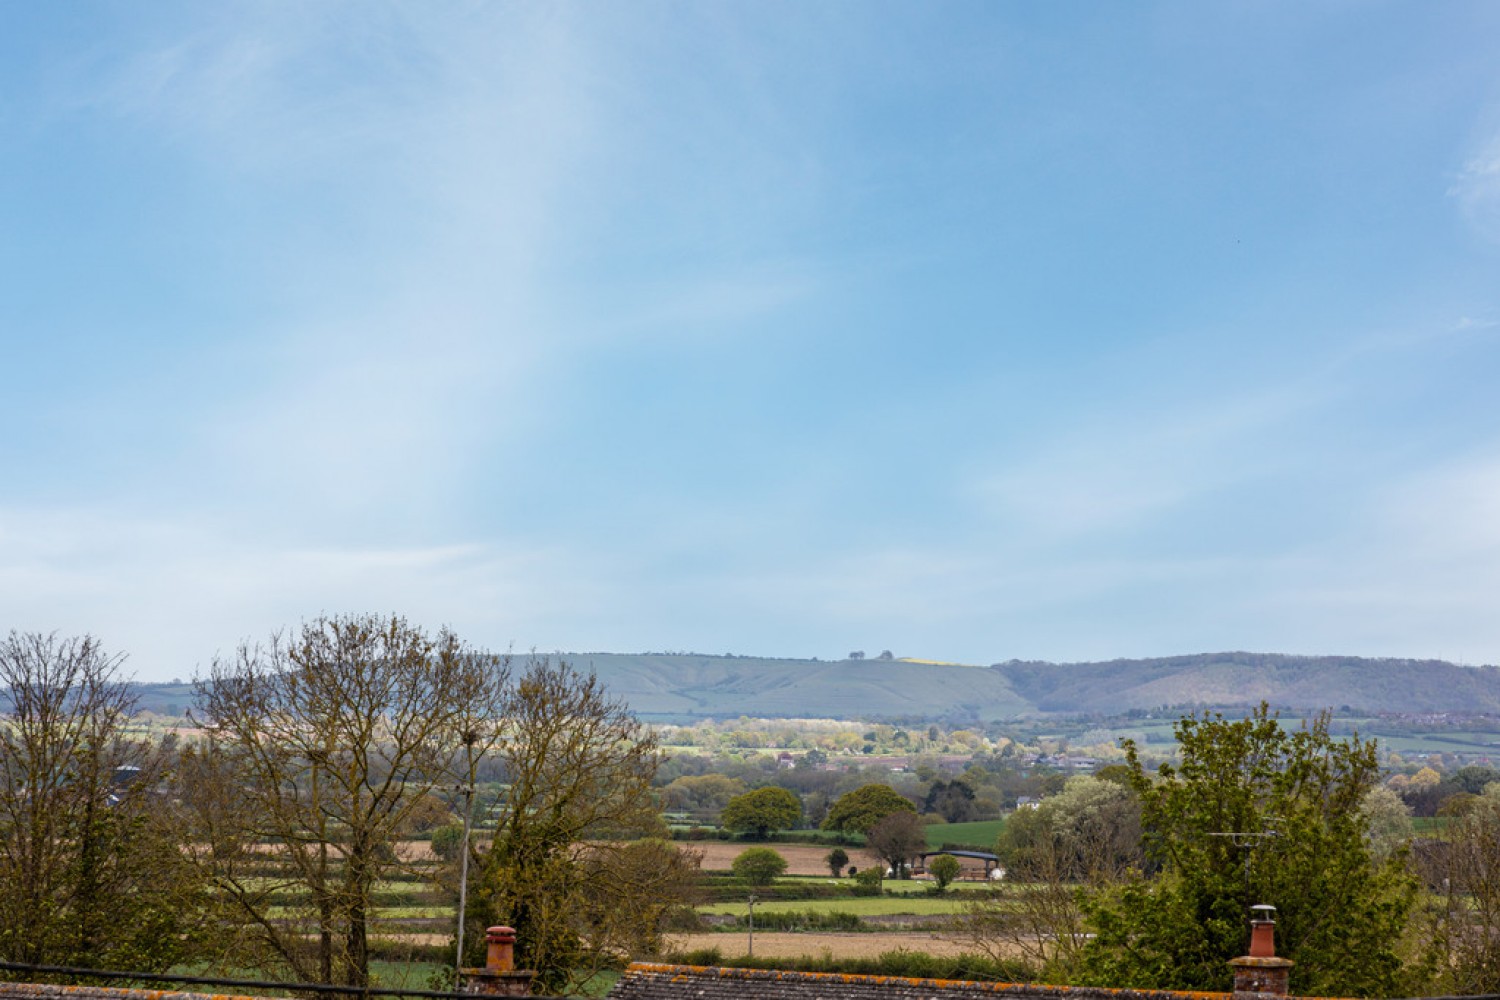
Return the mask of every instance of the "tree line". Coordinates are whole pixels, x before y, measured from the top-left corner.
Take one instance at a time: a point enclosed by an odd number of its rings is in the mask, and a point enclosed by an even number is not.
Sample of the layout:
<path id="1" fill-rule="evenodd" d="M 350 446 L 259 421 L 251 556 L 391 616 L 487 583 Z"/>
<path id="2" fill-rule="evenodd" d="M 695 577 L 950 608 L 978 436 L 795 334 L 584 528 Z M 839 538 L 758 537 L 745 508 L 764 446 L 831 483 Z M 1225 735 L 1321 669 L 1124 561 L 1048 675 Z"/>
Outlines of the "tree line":
<path id="1" fill-rule="evenodd" d="M 464 962 L 481 964 L 481 926 L 502 922 L 518 928 L 518 964 L 539 971 L 538 989 L 559 993 L 619 955 L 656 952 L 663 918 L 695 877 L 695 859 L 664 841 L 658 793 L 717 796 L 725 823 L 753 838 L 815 819 L 826 829 L 862 838 L 897 872 L 927 839 L 919 816 L 970 817 L 977 797 L 1019 774 L 1013 754 L 978 754 L 960 776 L 914 775 L 908 794 L 881 782 L 800 766 L 726 779 L 683 757 L 664 766 L 655 737 L 589 675 L 541 657 L 519 660 L 470 647 L 446 629 L 431 635 L 393 615 L 318 618 L 217 659 L 195 684 L 194 734 L 148 739 L 135 734 L 121 659 L 92 638 L 12 633 L 0 644 L 0 682 L 10 701 L 0 726 L 0 959 L 156 972 L 177 965 L 261 970 L 288 979 L 358 986 L 370 983 L 373 919 L 392 878 L 422 876 L 451 899 L 466 890 Z M 1010 956 L 1019 948 L 1042 981 L 1143 988 L 1224 989 L 1228 959 L 1243 953 L 1250 904 L 1276 905 L 1278 952 L 1294 960 L 1293 990 L 1304 995 L 1402 995 L 1500 991 L 1500 787 L 1475 770 L 1441 837 L 1413 839 L 1407 803 L 1381 781 L 1374 741 L 1333 735 L 1327 715 L 1288 729 L 1264 705 L 1245 718 L 1192 714 L 1176 723 L 1177 759 L 1151 768 L 1134 741 L 1124 741 L 1125 763 L 1086 777 L 1042 776 L 1053 795 L 1010 816 L 996 848 L 1009 870 L 1005 882 L 976 895 L 960 931 L 979 948 Z M 443 866 L 414 862 L 400 847 L 417 830 L 447 823 Z M 1412 776 L 1408 797 L 1434 783 Z"/>
<path id="2" fill-rule="evenodd" d="M 1067 779 L 1056 793 L 1010 815 L 994 848 L 1007 870 L 1004 880 L 972 893 L 952 932 L 997 963 L 1022 958 L 1034 980 L 1052 983 L 1145 989 L 1228 990 L 1229 960 L 1245 953 L 1252 905 L 1275 906 L 1277 953 L 1293 960 L 1292 991 L 1301 995 L 1376 996 L 1496 993 L 1500 980 L 1500 774 L 1480 765 L 1463 768 L 1443 779 L 1420 772 L 1383 782 L 1375 741 L 1334 733 L 1327 713 L 1289 728 L 1264 704 L 1242 719 L 1207 713 L 1185 715 L 1173 728 L 1180 751 L 1174 760 L 1150 767 L 1133 741 L 1125 741 L 1125 763 Z M 825 811 L 822 828 L 861 835 L 883 867 L 900 878 L 908 861 L 927 847 L 927 830 L 917 815 L 970 778 L 968 772 L 949 781 L 933 777 L 923 798 L 905 796 L 884 782 L 867 782 L 840 795 Z M 730 797 L 721 820 L 751 840 L 802 822 L 802 803 L 789 790 L 769 785 Z M 734 871 L 752 885 L 767 883 L 784 868 L 772 851 L 753 847 L 737 858 Z M 1452 786 L 1434 831 L 1417 837 L 1411 814 L 1438 785 Z M 835 877 L 849 859 L 836 850 L 827 859 Z M 937 892 L 952 878 L 931 870 Z"/>
<path id="3" fill-rule="evenodd" d="M 121 674 L 122 658 L 91 637 L 12 633 L 0 644 L 0 682 L 12 703 L 0 726 L 0 957 L 11 961 L 159 972 L 178 964 L 248 969 L 309 983 L 369 984 L 376 902 L 389 879 L 417 875 L 454 897 L 460 868 L 469 868 L 465 925 L 509 924 L 518 930 L 517 961 L 539 972 L 538 989 L 558 993 L 619 951 L 653 950 L 662 910 L 678 898 L 696 865 L 693 857 L 650 835 L 663 833 L 651 783 L 661 760 L 655 738 L 590 675 L 545 658 L 514 659 L 473 648 L 446 629 L 431 635 L 398 616 L 320 617 L 219 658 L 196 683 L 192 738 L 145 739 L 131 732 L 132 698 Z M 398 846 L 435 812 L 472 817 L 481 769 L 498 776 L 498 800 L 483 807 L 492 820 L 449 865 L 416 864 Z M 466 964 L 482 965 L 482 932 L 462 942 Z"/>
<path id="4" fill-rule="evenodd" d="M 1415 835 L 1409 806 L 1381 780 L 1375 741 L 1333 735 L 1327 713 L 1290 729 L 1264 705 L 1242 720 L 1209 713 L 1184 716 L 1174 728 L 1180 749 L 1176 760 L 1147 768 L 1134 744 L 1126 740 L 1127 764 L 1069 780 L 1061 792 L 1011 816 L 996 846 L 1008 876 L 973 901 L 960 923 L 960 936 L 993 956 L 1021 954 L 1044 981 L 1117 987 L 1222 990 L 1229 987 L 1228 960 L 1245 953 L 1250 906 L 1275 906 L 1277 954 L 1292 959 L 1292 992 L 1301 995 L 1383 996 L 1494 993 L 1500 979 L 1500 783 L 1466 799 L 1466 811 L 1425 838 Z"/>

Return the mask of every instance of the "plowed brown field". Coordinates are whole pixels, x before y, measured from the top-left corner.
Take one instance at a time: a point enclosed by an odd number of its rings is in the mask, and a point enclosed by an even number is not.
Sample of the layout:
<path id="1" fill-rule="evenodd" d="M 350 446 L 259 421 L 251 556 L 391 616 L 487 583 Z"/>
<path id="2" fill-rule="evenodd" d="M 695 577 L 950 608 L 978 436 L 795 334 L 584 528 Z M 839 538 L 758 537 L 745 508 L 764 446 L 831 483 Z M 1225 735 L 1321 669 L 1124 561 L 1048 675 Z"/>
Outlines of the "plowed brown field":
<path id="1" fill-rule="evenodd" d="M 825 859 L 832 847 L 786 844 L 767 844 L 788 861 L 787 875 L 830 875 Z M 700 841 L 679 843 L 680 847 L 704 851 L 702 868 L 709 871 L 730 869 L 733 859 L 751 845 L 744 842 Z M 880 864 L 875 855 L 862 848 L 849 847 L 844 849 L 850 858 L 850 863 L 860 868 Z"/>

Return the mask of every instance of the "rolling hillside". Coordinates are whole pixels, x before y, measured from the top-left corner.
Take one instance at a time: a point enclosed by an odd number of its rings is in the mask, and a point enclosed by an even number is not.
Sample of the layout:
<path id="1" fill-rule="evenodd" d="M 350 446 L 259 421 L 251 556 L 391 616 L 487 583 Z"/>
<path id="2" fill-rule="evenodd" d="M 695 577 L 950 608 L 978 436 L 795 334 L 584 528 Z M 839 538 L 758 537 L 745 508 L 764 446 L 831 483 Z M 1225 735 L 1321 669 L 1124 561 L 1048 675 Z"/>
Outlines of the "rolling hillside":
<path id="1" fill-rule="evenodd" d="M 902 661 L 817 661 L 681 655 L 590 654 L 567 658 L 593 669 L 644 718 L 762 716 L 882 717 L 915 716 L 992 720 L 1044 714 L 1121 714 L 1129 710 L 1190 705 L 1225 707 L 1268 703 L 1294 709 L 1343 708 L 1359 712 L 1500 712 L 1500 667 L 1462 667 L 1445 661 L 1296 656 L 1232 652 L 1163 658 L 1068 664 L 1013 661 L 984 668 Z"/>
<path id="2" fill-rule="evenodd" d="M 1346 706 L 1360 712 L 1467 712 L 1500 713 L 1500 667 L 1462 667 L 1444 661 L 1295 656 L 1233 652 L 1178 657 L 1071 664 L 1014 661 L 991 668 L 1006 675 L 1014 690 L 1041 712 L 1118 714 L 1133 709 L 1148 709 L 1166 705 L 1251 706 L 1263 700 L 1279 706 L 1302 709 Z"/>
<path id="3" fill-rule="evenodd" d="M 1015 693 L 1004 673 L 984 668 L 884 660 L 830 661 L 696 655 L 591 653 L 562 655 L 577 666 L 595 671 L 613 693 L 625 700 L 640 717 L 650 720 L 748 716 L 775 717 L 971 717 L 985 720 L 1017 717 L 1033 710 L 1031 702 Z"/>
<path id="4" fill-rule="evenodd" d="M 1050 714 L 1120 715 L 1130 710 L 1189 705 L 1221 707 L 1252 705 L 1263 699 L 1281 708 L 1308 709 L 1347 707 L 1356 713 L 1500 713 L 1500 667 L 1462 667 L 1442 661 L 1311 657 L 1236 652 L 1162 658 L 1067 664 L 1012 661 L 987 667 L 877 659 L 832 661 L 681 654 L 562 653 L 562 658 L 596 674 L 645 721 L 666 722 L 738 717 L 922 718 L 984 721 Z M 186 685 L 138 684 L 142 707 L 176 716 L 192 701 Z"/>

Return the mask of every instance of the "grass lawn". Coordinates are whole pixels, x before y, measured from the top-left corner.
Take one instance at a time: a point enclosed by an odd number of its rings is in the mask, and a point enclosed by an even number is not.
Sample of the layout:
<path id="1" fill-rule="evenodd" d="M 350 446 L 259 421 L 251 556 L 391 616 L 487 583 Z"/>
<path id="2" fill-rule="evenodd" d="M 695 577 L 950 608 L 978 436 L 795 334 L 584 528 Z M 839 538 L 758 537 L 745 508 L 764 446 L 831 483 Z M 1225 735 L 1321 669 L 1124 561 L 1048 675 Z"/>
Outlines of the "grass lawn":
<path id="1" fill-rule="evenodd" d="M 432 977 L 452 967 L 428 962 L 371 961 L 370 966 L 372 980 L 378 985 L 391 988 L 424 989 L 434 988 L 432 984 Z"/>
<path id="2" fill-rule="evenodd" d="M 928 895 L 933 883 L 926 879 L 909 879 L 905 880 L 889 879 L 883 882 L 884 891 L 889 895 Z M 949 885 L 946 894 L 981 891 L 990 887 L 984 881 L 955 881 Z"/>
<path id="3" fill-rule="evenodd" d="M 925 828 L 928 846 L 935 849 L 946 843 L 976 845 L 985 850 L 991 850 L 1004 825 L 1004 819 L 997 819 L 974 822 L 930 825 Z"/>
<path id="4" fill-rule="evenodd" d="M 409 906 L 375 906 L 372 912 L 377 919 L 402 919 L 456 917 L 456 908 L 451 906 L 413 905 Z M 266 909 L 266 915 L 272 919 L 286 919 L 301 916 L 309 916 L 312 912 L 311 907 L 296 907 L 271 906 Z"/>
<path id="5" fill-rule="evenodd" d="M 432 918 L 445 917 L 456 918 L 456 907 L 452 906 L 417 905 L 409 906 L 393 906 L 377 907 L 376 912 L 379 917 L 396 919 L 405 918 Z"/>
<path id="6" fill-rule="evenodd" d="M 852 913 L 861 916 L 908 914 L 919 915 L 949 914 L 962 911 L 962 895 L 946 894 L 942 896 L 920 895 L 840 898 L 832 899 L 764 902 L 756 905 L 756 913 L 781 912 Z M 747 911 L 747 903 L 740 901 L 706 905 L 698 908 L 699 912 L 709 914 L 744 915 Z"/>
<path id="7" fill-rule="evenodd" d="M 888 895 L 924 895 L 929 893 L 933 884 L 931 880 L 914 878 L 912 879 L 887 879 L 882 882 L 884 892 Z M 783 876 L 775 880 L 777 885 L 796 885 L 803 884 L 826 885 L 831 884 L 843 886 L 845 891 L 852 891 L 853 883 L 850 879 L 835 880 L 825 876 Z M 952 883 L 948 889 L 948 893 L 978 891 L 988 888 L 986 882 L 965 880 Z M 842 897 L 838 898 L 865 898 L 863 897 Z M 753 890 L 746 886 L 747 893 Z"/>
<path id="8" fill-rule="evenodd" d="M 262 876 L 243 877 L 238 881 L 248 889 L 259 890 L 270 888 L 294 893 L 306 891 L 306 886 L 297 881 L 292 875 L 284 877 Z M 390 880 L 382 879 L 375 882 L 372 887 L 372 892 L 389 893 L 416 894 L 427 891 L 429 883 L 409 880 Z"/>
<path id="9" fill-rule="evenodd" d="M 377 960 L 369 963 L 373 986 L 400 989 L 443 989 L 444 976 L 451 976 L 451 963 L 407 962 Z M 172 967 L 170 971 L 173 975 L 196 976 L 218 975 L 230 979 L 265 979 L 273 975 L 262 970 L 246 969 L 213 972 L 198 965 Z M 574 996 L 603 997 L 621 975 L 617 970 L 605 970 L 593 975 Z M 279 996 L 285 992 L 266 988 L 257 988 L 258 995 Z"/>

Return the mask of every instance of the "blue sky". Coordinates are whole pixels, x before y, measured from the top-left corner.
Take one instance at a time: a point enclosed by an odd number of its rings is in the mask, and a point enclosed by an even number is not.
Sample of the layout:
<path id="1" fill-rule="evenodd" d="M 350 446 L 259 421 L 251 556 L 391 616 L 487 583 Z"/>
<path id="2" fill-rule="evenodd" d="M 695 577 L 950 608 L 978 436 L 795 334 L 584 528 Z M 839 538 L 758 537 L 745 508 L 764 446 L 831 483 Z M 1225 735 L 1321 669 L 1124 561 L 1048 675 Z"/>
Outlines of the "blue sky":
<path id="1" fill-rule="evenodd" d="M 974 663 L 1245 650 L 1500 659 L 1500 5 L 1485 3 L 756 3 L 6 4 L 0 23 L 0 627 L 95 632 L 144 680 L 188 676 L 240 642 L 321 613 L 390 609 L 492 647 L 838 657 L 854 649 Z"/>

